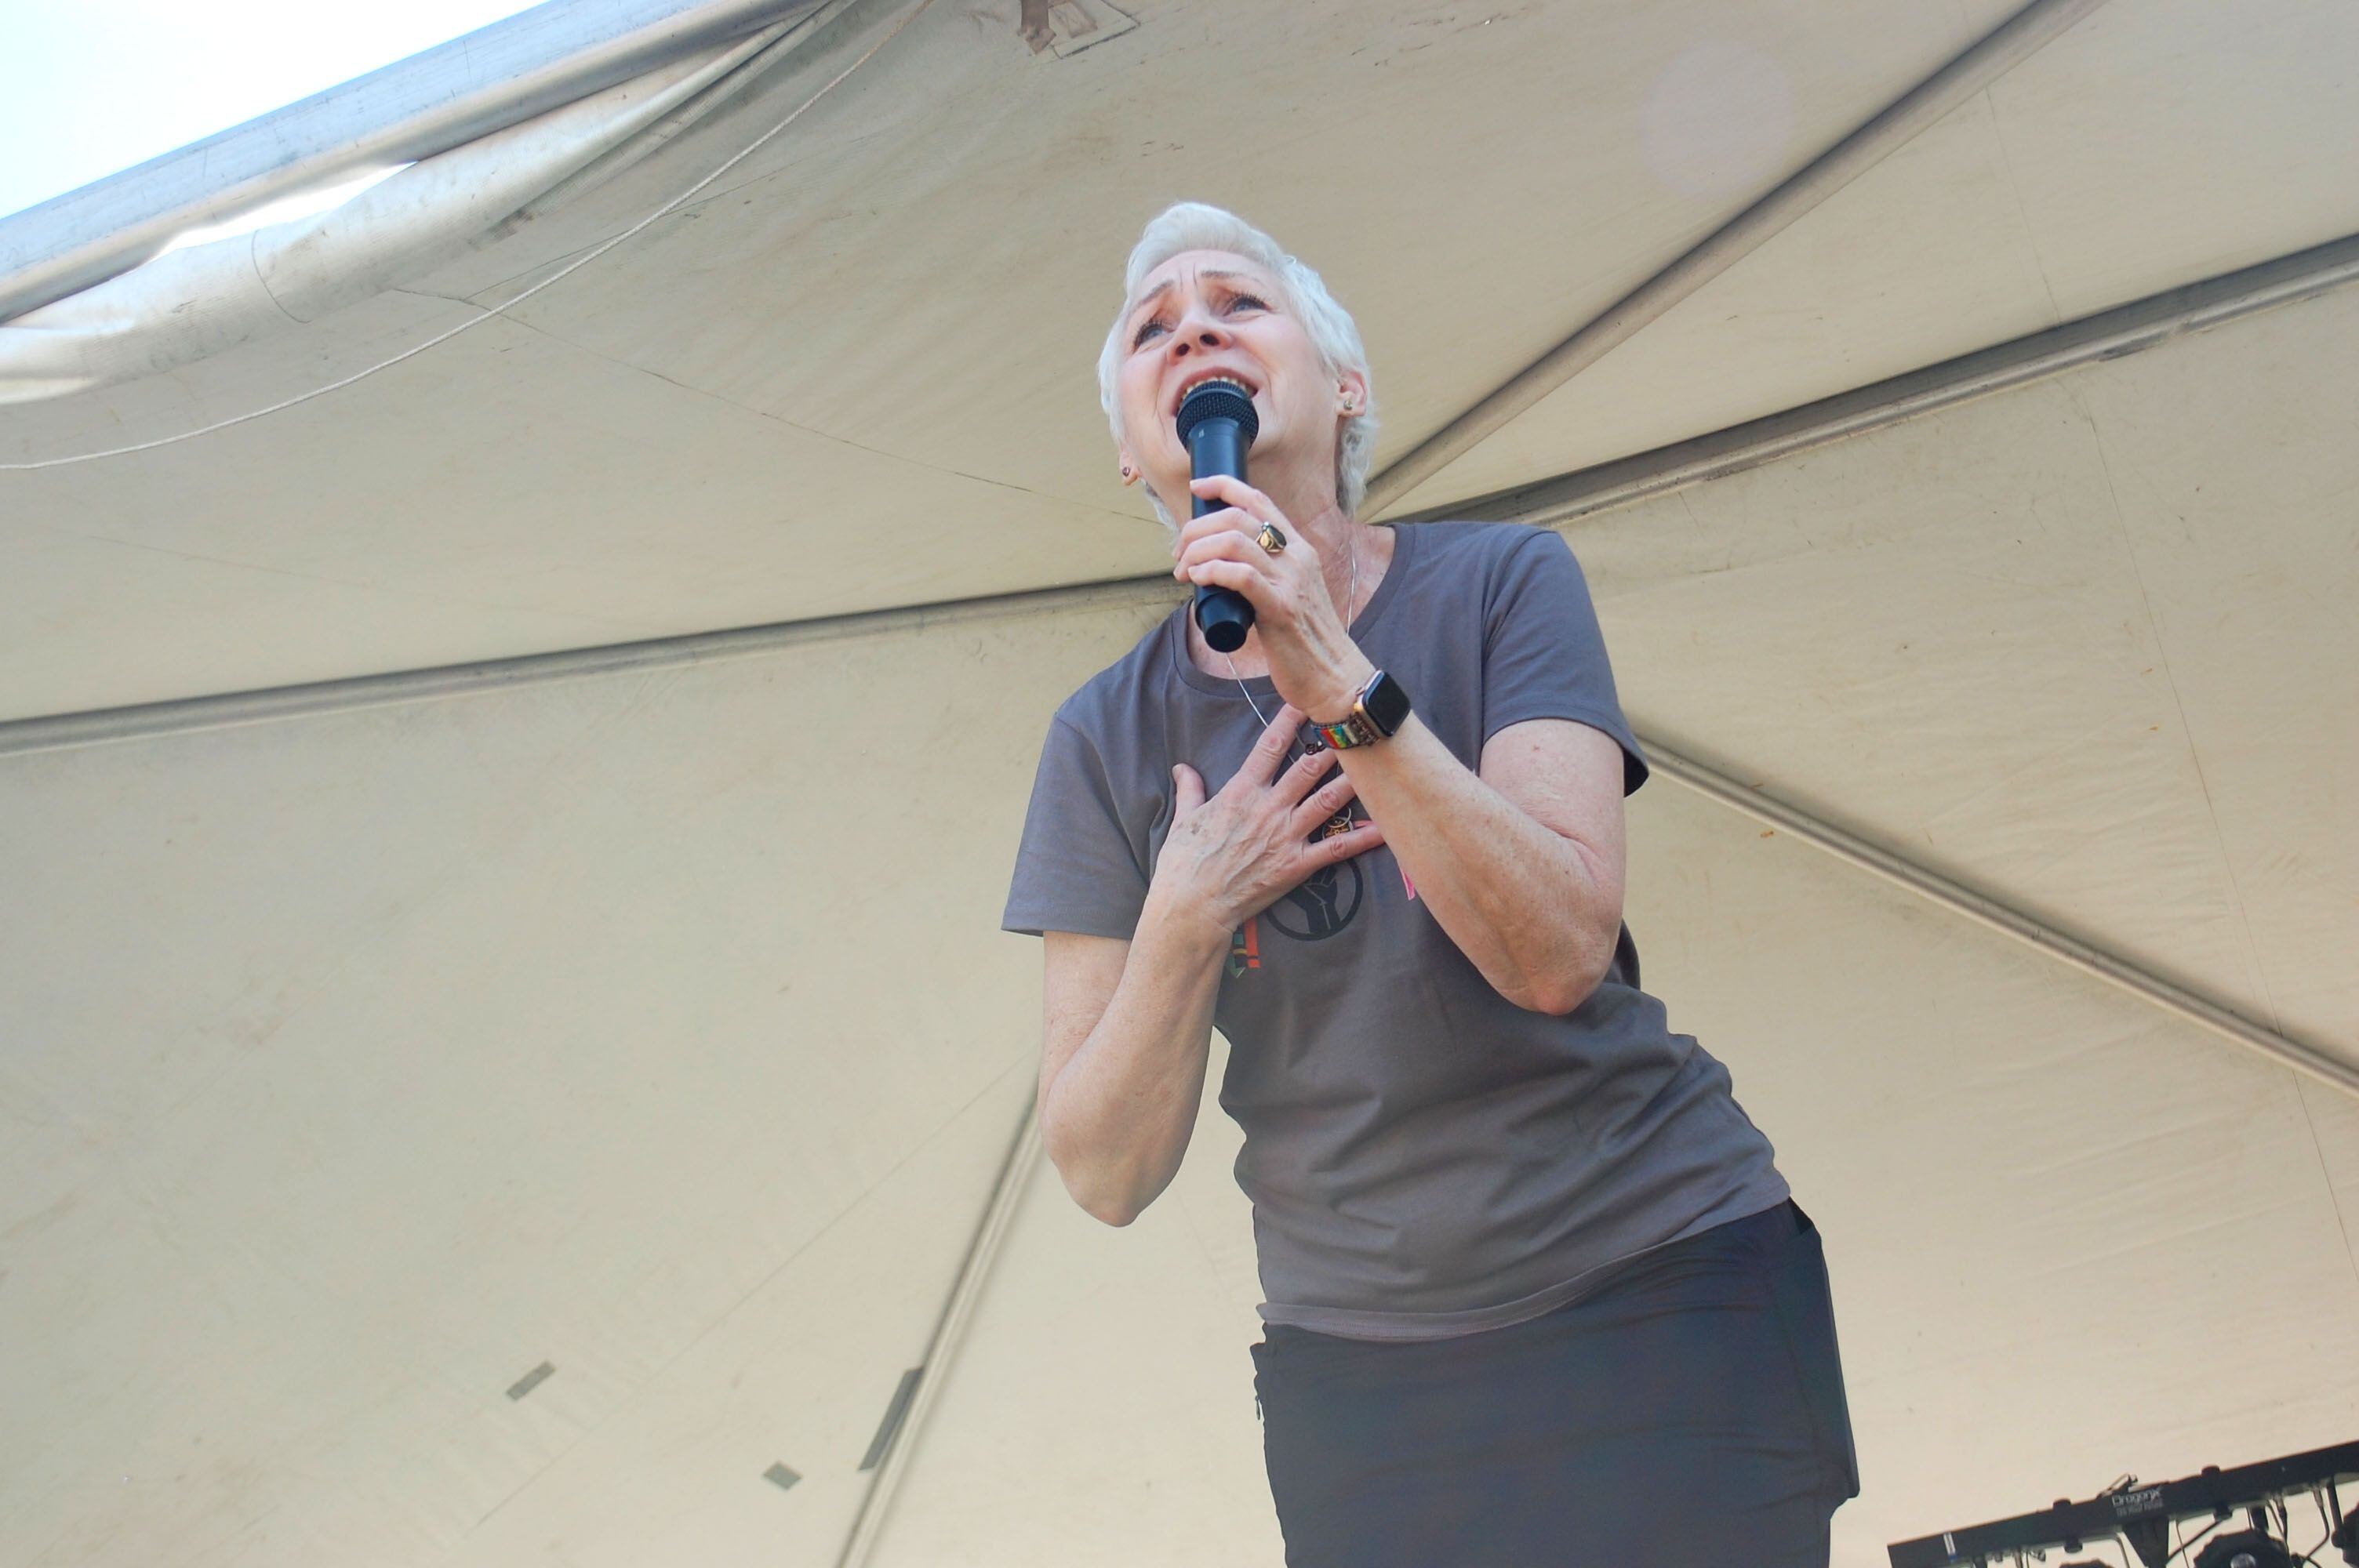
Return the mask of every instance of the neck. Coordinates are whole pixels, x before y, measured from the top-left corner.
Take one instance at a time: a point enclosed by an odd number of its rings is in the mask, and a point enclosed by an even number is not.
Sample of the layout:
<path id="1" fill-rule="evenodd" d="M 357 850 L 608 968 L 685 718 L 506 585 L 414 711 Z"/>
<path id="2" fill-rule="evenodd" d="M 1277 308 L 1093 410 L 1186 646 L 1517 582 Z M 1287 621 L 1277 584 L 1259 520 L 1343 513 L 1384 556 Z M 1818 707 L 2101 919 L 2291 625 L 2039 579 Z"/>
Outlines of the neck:
<path id="1" fill-rule="evenodd" d="M 1252 476 L 1256 485 L 1277 503 L 1291 534 L 1306 539 L 1318 553 L 1330 596 L 1347 629 L 1355 613 L 1370 600 L 1388 568 L 1394 540 L 1388 531 L 1355 522 L 1334 500 L 1332 473 L 1321 481 L 1288 483 L 1283 476 Z M 1186 619 L 1190 654 L 1198 667 L 1216 675 L 1262 676 L 1269 673 L 1257 628 L 1249 631 L 1245 643 L 1231 656 L 1212 652 L 1191 616 Z"/>
<path id="2" fill-rule="evenodd" d="M 1323 551 L 1330 529 L 1350 524 L 1335 503 L 1332 453 L 1326 453 L 1314 466 L 1288 461 L 1268 464 L 1252 473 L 1251 482 L 1273 500 L 1296 531 L 1309 534 Z"/>
<path id="3" fill-rule="evenodd" d="M 1367 532 L 1343 513 L 1335 501 L 1332 454 L 1322 454 L 1316 471 L 1308 471 L 1302 464 L 1288 463 L 1271 465 L 1268 471 L 1251 474 L 1251 481 L 1276 503 L 1291 533 L 1307 538 L 1320 557 L 1332 600 L 1343 611 L 1346 622 L 1356 607 L 1346 603 L 1353 552 L 1365 548 L 1359 535 Z M 1368 573 L 1364 564 L 1361 574 L 1364 591 Z"/>
<path id="4" fill-rule="evenodd" d="M 1296 531 L 1308 537 L 1319 554 L 1331 599 L 1337 606 L 1346 625 L 1359 606 L 1352 602 L 1354 586 L 1365 590 L 1367 575 L 1364 567 L 1355 573 L 1353 565 L 1365 548 L 1361 535 L 1366 531 L 1343 512 L 1329 494 L 1322 507 L 1306 515 L 1287 509 L 1286 514 L 1295 521 Z"/>

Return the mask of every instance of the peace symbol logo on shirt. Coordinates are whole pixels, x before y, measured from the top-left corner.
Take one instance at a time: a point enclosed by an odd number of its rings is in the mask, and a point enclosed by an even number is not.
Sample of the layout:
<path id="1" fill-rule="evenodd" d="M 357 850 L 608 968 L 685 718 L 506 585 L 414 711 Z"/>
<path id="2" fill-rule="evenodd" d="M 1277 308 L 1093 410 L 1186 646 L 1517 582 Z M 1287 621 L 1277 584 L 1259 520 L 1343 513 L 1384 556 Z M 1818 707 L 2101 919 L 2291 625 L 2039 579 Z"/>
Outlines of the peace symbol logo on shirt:
<path id="1" fill-rule="evenodd" d="M 1321 941 L 1343 931 L 1355 916 L 1365 892 L 1365 881 L 1357 857 L 1321 868 L 1265 912 L 1272 926 L 1297 941 Z M 1349 830 L 1353 823 L 1348 812 L 1340 812 L 1322 826 L 1318 836 L 1323 838 Z"/>

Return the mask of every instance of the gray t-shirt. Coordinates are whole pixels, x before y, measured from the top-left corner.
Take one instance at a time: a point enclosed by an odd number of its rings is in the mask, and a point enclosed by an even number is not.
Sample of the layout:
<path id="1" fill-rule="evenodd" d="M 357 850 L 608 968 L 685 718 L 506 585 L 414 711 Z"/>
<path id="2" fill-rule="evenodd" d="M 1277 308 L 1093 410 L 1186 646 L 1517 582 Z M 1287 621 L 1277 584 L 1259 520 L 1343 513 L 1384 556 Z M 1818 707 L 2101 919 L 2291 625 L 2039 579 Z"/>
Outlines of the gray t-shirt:
<path id="1" fill-rule="evenodd" d="M 1608 977 L 1579 1010 L 1562 1017 L 1525 1011 L 1504 999 L 1464 957 L 1382 846 L 1317 875 L 1239 929 L 1221 985 L 1214 1019 L 1232 1048 L 1220 1101 L 1246 1134 L 1234 1174 L 1252 1202 L 1266 1320 L 1364 1340 L 1439 1338 L 1516 1323 L 1572 1301 L 1605 1265 L 1774 1206 L 1788 1195 L 1767 1141 L 1734 1101 L 1728 1071 L 1689 1036 L 1670 1033 L 1662 1004 L 1640 989 L 1637 955 L 1625 925 Z M 1401 524 L 1392 566 L 1351 630 L 1361 649 L 1407 687 L 1421 721 L 1471 770 L 1496 730 L 1538 718 L 1579 720 L 1612 735 L 1625 753 L 1625 794 L 1645 781 L 1647 766 L 1623 717 L 1583 577 L 1560 535 L 1516 524 Z M 1050 724 L 1002 925 L 1131 938 L 1173 812 L 1172 764 L 1190 762 L 1215 791 L 1236 772 L 1263 726 L 1235 681 L 1196 669 L 1186 648 L 1184 606 L 1066 701 Z M 1266 713 L 1279 703 L 1269 680 L 1244 682 Z"/>

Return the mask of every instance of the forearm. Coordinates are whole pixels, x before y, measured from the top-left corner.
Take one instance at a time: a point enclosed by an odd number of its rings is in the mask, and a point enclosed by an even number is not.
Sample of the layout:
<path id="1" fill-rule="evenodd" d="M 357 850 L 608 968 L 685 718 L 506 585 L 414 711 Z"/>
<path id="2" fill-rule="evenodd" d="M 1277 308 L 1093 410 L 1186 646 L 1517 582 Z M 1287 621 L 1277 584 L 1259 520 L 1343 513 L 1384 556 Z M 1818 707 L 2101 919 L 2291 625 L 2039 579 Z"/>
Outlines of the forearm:
<path id="1" fill-rule="evenodd" d="M 1080 1206 L 1109 1224 L 1126 1225 L 1164 1190 L 1180 1167 L 1199 1111 L 1209 1055 L 1209 1036 L 1228 936 L 1201 916 L 1150 896 L 1126 957 L 1121 979 L 1093 1028 L 1042 1091 L 1040 1113 L 1044 1146 Z"/>
<path id="2" fill-rule="evenodd" d="M 1586 999 L 1611 963 L 1613 934 L 1619 928 L 1618 892 L 1609 890 L 1584 846 L 1537 820 L 1466 767 L 1413 715 L 1398 735 L 1375 745 L 1343 749 L 1338 755 L 1354 790 L 1438 923 L 1495 989 L 1520 1007 L 1548 1012 L 1569 1012 Z"/>

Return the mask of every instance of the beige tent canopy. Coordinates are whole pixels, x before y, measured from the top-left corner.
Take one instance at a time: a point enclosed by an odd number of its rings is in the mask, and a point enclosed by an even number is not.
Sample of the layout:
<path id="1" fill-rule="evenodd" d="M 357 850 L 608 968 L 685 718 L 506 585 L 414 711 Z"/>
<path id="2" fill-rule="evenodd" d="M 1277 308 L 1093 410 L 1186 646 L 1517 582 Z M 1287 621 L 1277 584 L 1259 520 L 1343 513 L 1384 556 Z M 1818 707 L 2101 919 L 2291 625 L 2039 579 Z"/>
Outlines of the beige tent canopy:
<path id="1" fill-rule="evenodd" d="M 2359 1435 L 2359 449 L 2351 416 L 2359 352 L 2359 11 L 2318 0 L 1754 1 L 560 3 L 0 225 L 0 1564 L 1275 1563 L 1246 1358 L 1257 1292 L 1231 1127 L 1210 1107 L 1179 1184 L 1125 1231 L 1083 1217 L 1023 1136 L 1038 1036 L 1038 946 L 995 928 L 1038 743 L 1051 708 L 1172 602 L 1161 533 L 1115 479 L 1090 368 L 1139 222 L 1181 196 L 1233 206 L 1304 253 L 1361 320 L 1386 428 L 1384 514 L 1506 517 L 1564 530 L 1587 570 L 1657 782 L 1632 801 L 1631 928 L 1674 1022 L 1722 1055 L 1829 1241 L 1866 1490 L 1837 1517 L 1837 1562 L 1880 1564 L 1886 1541 Z M 297 189 L 408 165 L 331 213 L 157 254 L 170 235 Z"/>

